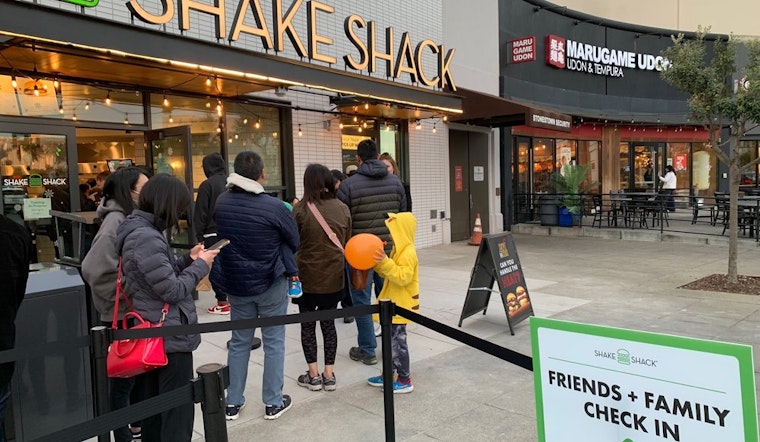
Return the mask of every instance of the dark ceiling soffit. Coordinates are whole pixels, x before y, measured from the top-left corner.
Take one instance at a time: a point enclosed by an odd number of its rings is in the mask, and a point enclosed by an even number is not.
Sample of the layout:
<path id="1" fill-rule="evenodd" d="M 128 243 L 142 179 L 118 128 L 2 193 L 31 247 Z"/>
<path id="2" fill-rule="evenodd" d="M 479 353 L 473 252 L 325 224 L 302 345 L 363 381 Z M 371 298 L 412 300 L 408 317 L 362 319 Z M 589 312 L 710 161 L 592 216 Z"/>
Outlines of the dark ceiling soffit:
<path id="1" fill-rule="evenodd" d="M 172 58 L 183 62 L 214 66 L 278 78 L 366 95 L 372 95 L 405 102 L 411 102 L 446 108 L 461 109 L 461 100 L 458 96 L 378 79 L 347 72 L 340 72 L 322 66 L 191 39 L 83 15 L 14 0 L 0 0 L 0 30 L 63 42 L 70 42 L 95 47 L 105 48 L 157 58 Z"/>
<path id="2" fill-rule="evenodd" d="M 525 124 L 526 114 L 531 108 L 522 104 L 516 103 L 494 95 L 483 93 L 460 87 L 456 92 L 463 97 L 462 104 L 463 114 L 449 118 L 451 122 L 481 126 L 494 127 L 512 126 Z"/>

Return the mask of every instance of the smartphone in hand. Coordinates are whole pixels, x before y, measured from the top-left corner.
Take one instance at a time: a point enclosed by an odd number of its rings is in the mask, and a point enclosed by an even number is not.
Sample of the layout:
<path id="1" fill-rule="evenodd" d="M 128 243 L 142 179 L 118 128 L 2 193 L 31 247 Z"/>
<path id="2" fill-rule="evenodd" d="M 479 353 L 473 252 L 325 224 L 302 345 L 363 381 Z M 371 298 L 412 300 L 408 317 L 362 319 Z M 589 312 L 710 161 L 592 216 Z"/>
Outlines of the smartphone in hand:
<path id="1" fill-rule="evenodd" d="M 219 241 L 207 248 L 207 250 L 217 250 L 221 249 L 229 244 L 230 244 L 230 240 L 226 239 L 221 239 Z"/>

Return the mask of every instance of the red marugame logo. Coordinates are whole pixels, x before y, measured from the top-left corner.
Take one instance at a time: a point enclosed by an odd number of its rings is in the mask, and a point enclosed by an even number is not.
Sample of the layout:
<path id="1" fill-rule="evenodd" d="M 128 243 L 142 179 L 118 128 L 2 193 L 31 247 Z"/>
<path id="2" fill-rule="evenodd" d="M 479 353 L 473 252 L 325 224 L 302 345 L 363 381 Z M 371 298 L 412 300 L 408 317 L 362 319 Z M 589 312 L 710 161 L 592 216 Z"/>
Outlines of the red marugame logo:
<path id="1" fill-rule="evenodd" d="M 566 39 L 555 35 L 549 34 L 546 38 L 546 63 L 551 66 L 562 69 L 566 68 Z"/>

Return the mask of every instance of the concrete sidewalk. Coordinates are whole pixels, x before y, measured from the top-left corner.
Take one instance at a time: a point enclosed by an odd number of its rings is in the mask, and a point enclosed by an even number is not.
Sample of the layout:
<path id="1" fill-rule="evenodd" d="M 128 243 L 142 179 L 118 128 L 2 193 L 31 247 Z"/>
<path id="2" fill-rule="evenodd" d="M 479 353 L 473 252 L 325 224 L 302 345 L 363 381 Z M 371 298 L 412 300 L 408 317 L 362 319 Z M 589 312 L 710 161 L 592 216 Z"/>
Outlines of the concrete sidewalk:
<path id="1" fill-rule="evenodd" d="M 630 241 L 514 234 L 536 316 L 716 340 L 750 344 L 757 349 L 760 342 L 760 297 L 677 289 L 681 285 L 710 274 L 726 272 L 728 247 L 671 242 Z M 413 323 L 408 328 L 414 393 L 395 396 L 396 439 L 402 441 L 508 440 L 525 442 L 537 440 L 532 373 L 465 346 Z M 366 366 L 348 359 L 348 349 L 356 344 L 356 325 L 336 321 L 339 337 L 336 370 L 338 389 L 333 392 L 311 392 L 297 385 L 295 379 L 306 370 L 298 325 L 287 325 L 285 393 L 293 396 L 294 406 L 277 421 L 265 421 L 260 389 L 263 357 L 261 349 L 252 352 L 246 396 L 247 404 L 239 419 L 228 423 L 230 441 L 274 440 L 384 441 L 383 401 L 379 389 L 368 386 L 365 378 L 378 374 L 381 366 Z M 455 327 L 459 320 L 477 248 L 458 243 L 420 250 L 421 314 Z M 461 330 L 530 356 L 529 322 L 517 323 L 514 336 L 510 335 L 500 296 L 493 294 L 486 314 L 465 319 Z M 194 354 L 196 366 L 211 362 L 226 363 L 227 333 L 204 334 L 201 346 Z M 741 247 L 739 261 L 740 274 L 760 275 L 760 247 Z M 212 292 L 202 292 L 197 305 L 201 322 L 228 320 L 205 312 L 214 301 Z M 198 406 L 195 424 L 196 440 L 203 440 L 203 421 Z"/>

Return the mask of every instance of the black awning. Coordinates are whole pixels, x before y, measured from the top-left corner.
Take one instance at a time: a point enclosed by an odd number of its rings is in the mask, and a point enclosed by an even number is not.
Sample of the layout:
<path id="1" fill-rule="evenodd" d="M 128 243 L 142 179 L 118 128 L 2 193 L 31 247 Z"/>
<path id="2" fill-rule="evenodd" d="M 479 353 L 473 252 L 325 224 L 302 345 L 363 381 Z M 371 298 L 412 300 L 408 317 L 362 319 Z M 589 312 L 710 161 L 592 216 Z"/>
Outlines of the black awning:
<path id="1" fill-rule="evenodd" d="M 493 95 L 459 87 L 456 93 L 462 97 L 462 107 L 463 113 L 450 118 L 451 122 L 481 126 L 494 127 L 512 126 L 525 124 L 526 120 L 526 114 L 530 111 L 530 107 Z"/>

